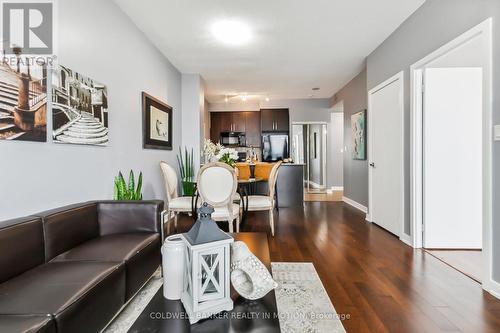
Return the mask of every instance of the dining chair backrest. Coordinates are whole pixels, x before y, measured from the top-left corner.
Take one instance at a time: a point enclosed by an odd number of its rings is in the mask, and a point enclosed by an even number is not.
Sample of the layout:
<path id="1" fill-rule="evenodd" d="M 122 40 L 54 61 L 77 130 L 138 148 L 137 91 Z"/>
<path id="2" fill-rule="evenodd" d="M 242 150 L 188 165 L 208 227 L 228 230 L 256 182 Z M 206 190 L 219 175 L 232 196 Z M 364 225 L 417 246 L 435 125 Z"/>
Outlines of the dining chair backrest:
<path id="1" fill-rule="evenodd" d="M 212 206 L 217 207 L 228 206 L 232 204 L 233 197 L 237 189 L 237 176 L 235 170 L 225 163 L 214 162 L 206 164 L 199 170 L 197 178 L 197 188 L 202 201 L 207 203 Z"/>
<path id="2" fill-rule="evenodd" d="M 268 181 L 269 192 L 269 197 L 274 198 L 276 185 L 279 169 L 282 163 L 282 161 L 277 161 L 279 162 L 275 163 L 271 170 Z"/>
<path id="3" fill-rule="evenodd" d="M 167 202 L 171 202 L 170 201 L 178 196 L 177 190 L 178 182 L 177 174 L 174 168 L 172 167 L 167 163 L 161 160 L 160 165 L 165 185 L 165 189 L 167 194 Z"/>

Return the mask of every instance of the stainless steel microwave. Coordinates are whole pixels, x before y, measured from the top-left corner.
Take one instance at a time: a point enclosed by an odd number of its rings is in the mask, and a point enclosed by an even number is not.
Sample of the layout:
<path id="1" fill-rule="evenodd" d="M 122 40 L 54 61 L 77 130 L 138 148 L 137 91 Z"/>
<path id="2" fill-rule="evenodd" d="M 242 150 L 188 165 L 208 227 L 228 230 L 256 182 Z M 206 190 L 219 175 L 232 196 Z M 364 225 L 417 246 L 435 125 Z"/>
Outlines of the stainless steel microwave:
<path id="1" fill-rule="evenodd" d="M 220 142 L 222 145 L 229 146 L 238 146 L 242 147 L 246 145 L 246 136 L 244 132 L 221 132 L 220 137 Z"/>

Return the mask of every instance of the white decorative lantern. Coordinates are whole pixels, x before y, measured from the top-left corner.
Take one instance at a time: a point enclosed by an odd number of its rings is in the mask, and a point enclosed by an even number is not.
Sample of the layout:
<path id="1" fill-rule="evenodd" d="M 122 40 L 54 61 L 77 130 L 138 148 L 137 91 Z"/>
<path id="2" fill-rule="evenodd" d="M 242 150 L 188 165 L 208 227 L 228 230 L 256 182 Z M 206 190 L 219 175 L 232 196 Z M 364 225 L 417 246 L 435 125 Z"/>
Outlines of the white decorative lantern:
<path id="1" fill-rule="evenodd" d="M 233 238 L 221 230 L 211 218 L 214 209 L 205 203 L 198 211 L 198 219 L 189 232 L 181 235 L 186 244 L 185 258 L 186 262 L 185 268 L 184 289 L 181 300 L 192 324 L 209 317 L 222 311 L 229 311 L 233 309 L 233 302 L 230 296 L 230 245 L 234 242 Z"/>

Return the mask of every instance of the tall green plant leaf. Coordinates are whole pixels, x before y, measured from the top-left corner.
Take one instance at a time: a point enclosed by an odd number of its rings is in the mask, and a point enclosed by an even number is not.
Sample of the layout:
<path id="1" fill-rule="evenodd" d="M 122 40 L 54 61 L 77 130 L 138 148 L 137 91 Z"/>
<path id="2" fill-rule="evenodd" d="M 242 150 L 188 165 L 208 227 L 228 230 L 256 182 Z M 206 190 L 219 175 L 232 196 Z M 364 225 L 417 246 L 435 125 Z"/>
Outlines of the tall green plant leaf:
<path id="1" fill-rule="evenodd" d="M 132 170 L 131 169 L 129 173 L 128 186 L 128 191 L 132 193 L 135 191 L 135 179 L 134 174 Z"/>
<path id="2" fill-rule="evenodd" d="M 126 184 L 123 176 L 121 172 L 119 172 L 118 179 L 118 196 L 119 200 L 127 200 L 126 196 L 127 190 Z"/>
<path id="3" fill-rule="evenodd" d="M 137 189 L 135 193 L 135 199 L 138 200 L 142 200 L 142 192 L 141 194 L 142 188 L 142 181 L 143 175 L 141 171 L 138 178 L 138 180 Z"/>
<path id="4" fill-rule="evenodd" d="M 116 176 L 114 179 L 114 188 L 113 199 L 115 200 L 119 200 L 118 197 L 119 192 L 118 189 L 118 181 Z"/>

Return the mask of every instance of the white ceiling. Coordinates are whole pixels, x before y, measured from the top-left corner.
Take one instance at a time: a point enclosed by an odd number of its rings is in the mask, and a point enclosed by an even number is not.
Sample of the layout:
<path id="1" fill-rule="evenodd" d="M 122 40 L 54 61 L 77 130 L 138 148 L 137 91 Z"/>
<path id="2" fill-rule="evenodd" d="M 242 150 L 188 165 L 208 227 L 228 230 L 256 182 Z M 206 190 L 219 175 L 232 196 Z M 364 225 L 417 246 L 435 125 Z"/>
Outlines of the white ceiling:
<path id="1" fill-rule="evenodd" d="M 206 81 L 207 88 L 206 95 L 210 102 L 224 101 L 224 95 L 249 94 L 255 99 L 267 97 L 273 98 L 309 98 L 313 87 L 320 87 L 321 91 L 313 93 L 316 98 L 330 97 L 341 88 L 363 68 L 364 59 L 426 0 L 255 0 L 251 1 L 229 0 L 114 0 L 131 19 L 176 67 L 183 73 L 200 73 Z M 215 39 L 210 30 L 211 24 L 220 19 L 240 20 L 252 28 L 253 38 L 246 46 L 225 46 Z"/>

